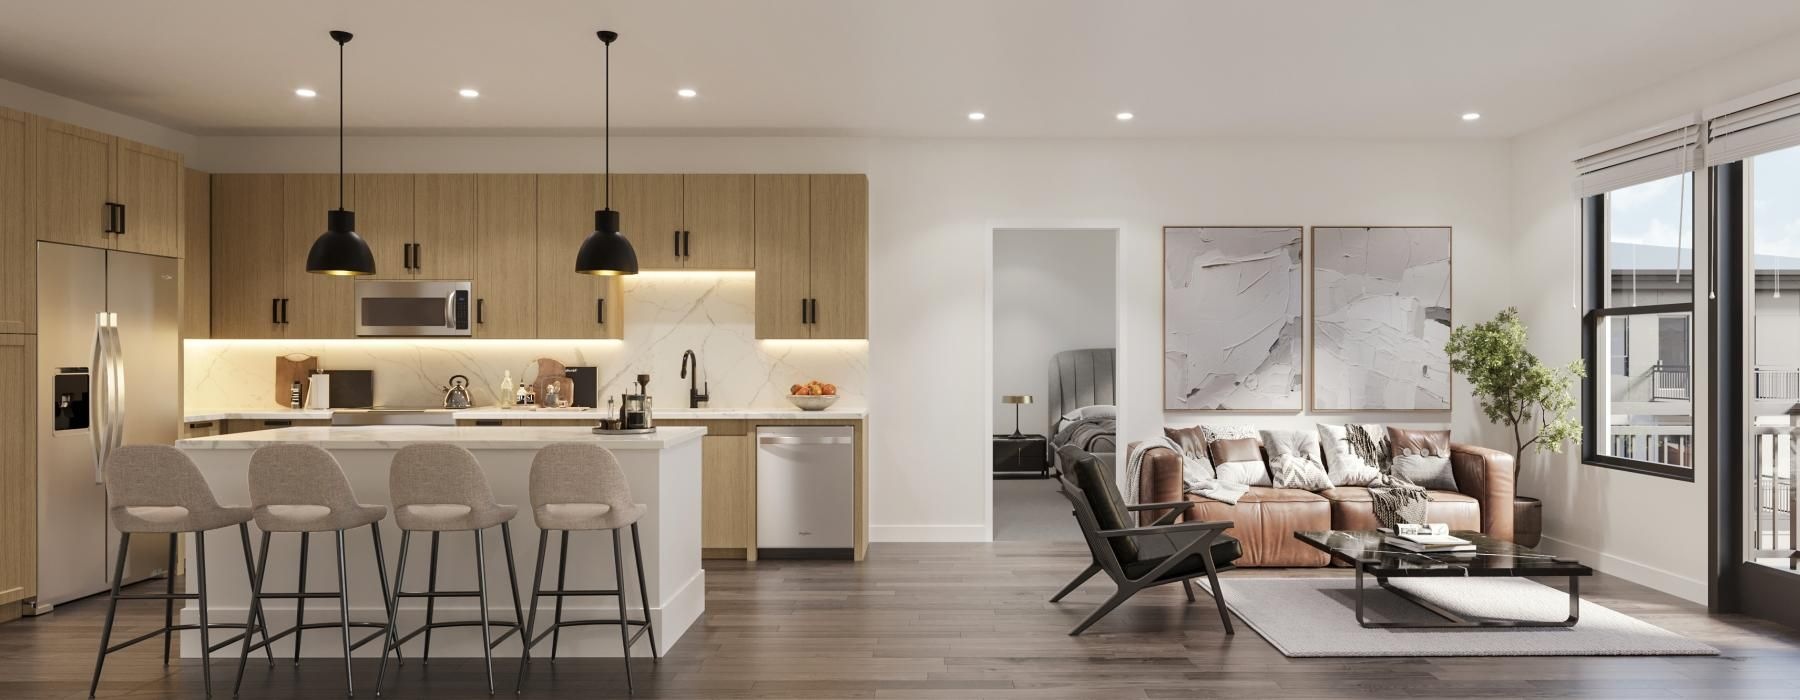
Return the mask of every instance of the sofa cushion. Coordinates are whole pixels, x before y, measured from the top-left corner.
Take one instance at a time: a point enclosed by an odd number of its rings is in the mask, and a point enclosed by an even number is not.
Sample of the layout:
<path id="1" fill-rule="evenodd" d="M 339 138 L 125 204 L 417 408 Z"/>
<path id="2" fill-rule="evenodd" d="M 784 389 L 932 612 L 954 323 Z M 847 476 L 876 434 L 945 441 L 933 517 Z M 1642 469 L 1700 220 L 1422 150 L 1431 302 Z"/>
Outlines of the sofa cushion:
<path id="1" fill-rule="evenodd" d="M 1450 461 L 1450 430 L 1419 430 L 1388 426 L 1387 431 L 1392 473 L 1429 490 L 1458 491 Z"/>
<path id="2" fill-rule="evenodd" d="M 1122 567 L 1127 576 L 1135 579 L 1152 571 L 1165 559 L 1207 533 L 1197 532 L 1186 532 L 1163 536 L 1139 537 L 1140 560 Z M 1221 568 L 1231 565 L 1242 557 L 1241 542 L 1228 535 L 1220 533 L 1208 547 L 1213 558 L 1215 568 Z M 1197 554 L 1193 554 L 1164 573 L 1161 578 L 1166 579 L 1205 571 L 1205 561 Z"/>
<path id="3" fill-rule="evenodd" d="M 1376 530 L 1380 524 L 1374 513 L 1373 500 L 1367 487 L 1335 487 L 1317 494 L 1330 502 L 1331 529 L 1344 530 Z M 1447 524 L 1452 530 L 1481 530 L 1481 515 L 1479 503 L 1475 498 L 1456 492 L 1434 490 L 1428 491 L 1427 522 Z"/>
<path id="4" fill-rule="evenodd" d="M 1250 486 L 1271 486 L 1271 481 L 1267 466 L 1264 461 L 1261 442 L 1254 437 L 1212 440 L 1209 447 L 1217 480 Z"/>
<path id="5" fill-rule="evenodd" d="M 1116 530 L 1134 527 L 1130 515 L 1113 479 L 1110 469 L 1097 457 L 1072 446 L 1065 446 L 1058 452 L 1074 476 L 1075 486 L 1082 491 L 1099 527 L 1103 530 Z M 1139 558 L 1139 551 L 1132 537 L 1114 537 L 1107 540 L 1121 564 L 1133 562 Z"/>
<path id="6" fill-rule="evenodd" d="M 1319 531 L 1331 528 L 1331 503 L 1319 495 L 1299 490 L 1252 486 L 1235 506 L 1189 493 L 1186 498 L 1195 503 L 1184 516 L 1185 521 L 1229 520 L 1235 525 L 1225 532 L 1240 541 L 1244 556 L 1236 562 L 1238 566 L 1325 566 L 1329 561 L 1329 555 L 1297 540 L 1293 534 L 1298 531 Z"/>
<path id="7" fill-rule="evenodd" d="M 1382 476 L 1388 451 L 1386 431 L 1379 424 L 1322 424 L 1317 425 L 1322 450 L 1329 477 L 1335 486 L 1364 486 Z"/>

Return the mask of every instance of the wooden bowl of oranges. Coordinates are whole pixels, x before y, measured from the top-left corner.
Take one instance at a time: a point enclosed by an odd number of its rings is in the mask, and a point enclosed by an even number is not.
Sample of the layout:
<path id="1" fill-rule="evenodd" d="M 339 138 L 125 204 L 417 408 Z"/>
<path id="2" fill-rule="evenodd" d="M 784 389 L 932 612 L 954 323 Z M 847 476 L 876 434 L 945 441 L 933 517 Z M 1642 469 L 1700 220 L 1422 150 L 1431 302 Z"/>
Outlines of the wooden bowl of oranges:
<path id="1" fill-rule="evenodd" d="M 806 411 L 818 411 L 829 407 L 838 399 L 835 385 L 814 380 L 803 384 L 795 384 L 790 387 L 790 393 L 787 398 L 795 406 Z"/>

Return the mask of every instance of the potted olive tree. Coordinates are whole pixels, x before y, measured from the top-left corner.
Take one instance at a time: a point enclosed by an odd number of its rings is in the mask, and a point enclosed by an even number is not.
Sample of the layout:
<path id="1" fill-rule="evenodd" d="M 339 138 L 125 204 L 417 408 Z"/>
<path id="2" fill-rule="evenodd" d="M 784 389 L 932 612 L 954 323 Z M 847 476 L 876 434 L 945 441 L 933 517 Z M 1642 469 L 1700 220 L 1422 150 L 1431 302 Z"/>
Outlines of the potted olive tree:
<path id="1" fill-rule="evenodd" d="M 1586 373 L 1579 360 L 1557 369 L 1546 365 L 1527 349 L 1527 329 L 1519 320 L 1516 308 L 1507 308 L 1490 321 L 1454 329 L 1445 348 L 1451 369 L 1465 376 L 1489 421 L 1512 428 L 1515 480 L 1528 447 L 1557 454 L 1580 435 L 1581 425 L 1572 414 L 1577 404 L 1571 386 Z M 1515 497 L 1515 541 L 1525 546 L 1536 547 L 1542 535 L 1541 502 L 1536 498 Z"/>

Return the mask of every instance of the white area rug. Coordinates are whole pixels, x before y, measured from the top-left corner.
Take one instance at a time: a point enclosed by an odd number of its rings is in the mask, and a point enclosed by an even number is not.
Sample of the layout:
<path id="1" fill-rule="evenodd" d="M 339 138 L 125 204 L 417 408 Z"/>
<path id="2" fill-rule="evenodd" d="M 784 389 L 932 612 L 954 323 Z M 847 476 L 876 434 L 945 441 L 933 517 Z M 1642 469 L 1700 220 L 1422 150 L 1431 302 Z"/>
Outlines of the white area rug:
<path id="1" fill-rule="evenodd" d="M 1288 657 L 1449 656 L 1559 656 L 1718 655 L 1717 649 L 1583 599 L 1577 625 L 1567 628 L 1462 629 L 1365 629 L 1355 621 L 1355 583 L 1351 577 L 1261 579 L 1229 578 L 1221 581 L 1229 609 Z M 1523 578 L 1421 578 L 1392 580 L 1394 584 L 1423 599 L 1460 614 L 1494 618 L 1558 621 L 1567 618 L 1567 593 Z M 1366 577 L 1365 617 L 1370 621 L 1433 622 L 1443 619 L 1386 591 Z"/>

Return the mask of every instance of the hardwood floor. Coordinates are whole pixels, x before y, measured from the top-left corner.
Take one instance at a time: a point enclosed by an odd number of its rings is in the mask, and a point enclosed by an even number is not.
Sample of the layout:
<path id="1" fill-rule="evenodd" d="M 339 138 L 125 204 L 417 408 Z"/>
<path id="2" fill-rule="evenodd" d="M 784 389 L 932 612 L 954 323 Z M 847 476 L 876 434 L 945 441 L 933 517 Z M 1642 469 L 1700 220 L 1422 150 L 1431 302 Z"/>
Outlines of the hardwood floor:
<path id="1" fill-rule="evenodd" d="M 1607 658 L 1590 657 L 1287 659 L 1242 623 L 1236 636 L 1224 636 L 1209 598 L 1190 605 L 1174 587 L 1144 592 L 1079 638 L 1065 633 L 1111 591 L 1108 583 L 1096 579 L 1058 605 L 1045 601 L 1087 561 L 1079 544 L 1013 542 L 996 544 L 874 545 L 867 562 L 708 561 L 708 612 L 657 667 L 644 656 L 634 663 L 638 698 L 1304 698 L 1495 697 L 1660 698 L 1800 697 L 1800 634 L 1779 625 L 1733 616 L 1708 616 L 1700 606 L 1604 575 L 1583 584 L 1584 598 L 1707 642 L 1724 651 L 1721 657 Z M 0 698 L 84 698 L 105 607 L 103 598 L 62 606 L 53 615 L 0 625 Z M 199 666 L 190 660 L 162 667 L 159 644 L 149 642 L 109 658 L 101 697 L 199 698 Z M 341 665 L 332 659 L 309 659 L 300 664 L 250 665 L 242 697 L 278 699 L 342 697 Z M 523 697 L 626 697 L 619 660 L 566 659 L 556 666 L 536 661 Z M 426 667 L 410 661 L 382 697 L 447 699 L 487 697 L 479 661 L 440 659 Z M 119 631 L 130 634 L 161 622 L 160 605 L 140 603 L 125 606 Z M 507 642 L 495 664 L 504 695 L 512 685 L 517 645 Z M 1341 570 L 1244 570 L 1228 576 L 1345 575 Z M 358 693 L 372 698 L 374 663 L 357 662 Z M 213 669 L 220 697 L 227 696 L 236 656 Z M 612 627 L 572 633 L 614 634 Z"/>

